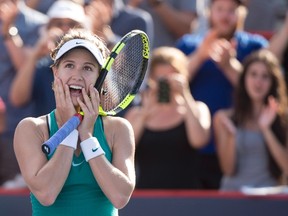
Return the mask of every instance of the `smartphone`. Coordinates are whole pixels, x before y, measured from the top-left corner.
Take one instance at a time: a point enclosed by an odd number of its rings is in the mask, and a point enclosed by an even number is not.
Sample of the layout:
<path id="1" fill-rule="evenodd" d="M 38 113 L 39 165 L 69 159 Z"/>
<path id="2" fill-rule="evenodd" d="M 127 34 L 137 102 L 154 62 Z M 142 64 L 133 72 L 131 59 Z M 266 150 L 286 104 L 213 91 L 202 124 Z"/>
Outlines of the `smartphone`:
<path id="1" fill-rule="evenodd" d="M 168 81 L 165 79 L 159 79 L 158 82 L 158 102 L 161 103 L 169 103 L 170 101 L 170 87 Z"/>

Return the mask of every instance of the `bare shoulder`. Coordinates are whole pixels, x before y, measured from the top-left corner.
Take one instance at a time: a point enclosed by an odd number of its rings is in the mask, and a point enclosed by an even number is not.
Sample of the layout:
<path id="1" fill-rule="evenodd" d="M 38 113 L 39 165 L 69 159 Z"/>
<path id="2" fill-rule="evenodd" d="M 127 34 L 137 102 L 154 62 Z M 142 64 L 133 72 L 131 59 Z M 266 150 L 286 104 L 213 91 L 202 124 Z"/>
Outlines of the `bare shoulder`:
<path id="1" fill-rule="evenodd" d="M 104 126 L 104 130 L 118 130 L 116 131 L 123 130 L 131 130 L 132 128 L 132 127 L 129 121 L 126 119 L 122 117 L 113 116 L 110 116 L 103 118 Z"/>
<path id="2" fill-rule="evenodd" d="M 31 117 L 29 117 L 25 118 L 19 122 L 16 128 L 15 133 L 15 137 L 23 137 L 23 136 L 31 138 L 36 137 L 34 136 L 41 137 L 43 140 L 48 137 L 48 132 L 46 120 L 44 116 L 42 116 L 37 118 Z"/>
<path id="3" fill-rule="evenodd" d="M 27 117 L 23 119 L 22 119 L 17 126 L 17 128 L 23 128 L 23 127 L 28 129 L 28 128 L 32 127 L 30 128 L 40 127 L 41 129 L 41 126 L 46 125 L 46 119 L 43 117 L 37 117 L 39 118 L 31 117 Z"/>
<path id="4" fill-rule="evenodd" d="M 126 149 L 127 148 L 131 148 L 129 147 L 134 146 L 134 132 L 132 127 L 129 121 L 124 118 L 120 117 L 110 116 L 108 117 L 104 117 L 103 120 L 105 136 L 106 136 L 109 146 L 110 144 L 111 149 L 113 149 L 117 146 L 121 146 Z"/>

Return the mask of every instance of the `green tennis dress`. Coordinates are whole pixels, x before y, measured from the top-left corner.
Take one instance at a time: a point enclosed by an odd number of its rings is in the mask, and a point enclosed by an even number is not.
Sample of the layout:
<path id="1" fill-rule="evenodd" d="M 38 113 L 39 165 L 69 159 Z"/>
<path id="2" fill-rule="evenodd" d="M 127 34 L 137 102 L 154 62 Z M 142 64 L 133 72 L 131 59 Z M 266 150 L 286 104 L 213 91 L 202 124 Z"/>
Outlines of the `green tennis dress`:
<path id="1" fill-rule="evenodd" d="M 115 208 L 102 191 L 95 179 L 89 165 L 85 160 L 83 153 L 78 156 L 73 155 L 73 160 L 71 165 L 71 169 L 67 179 L 62 189 L 53 205 L 49 206 L 42 206 L 32 193 L 30 195 L 32 206 L 32 215 L 35 216 L 103 216 L 118 216 L 118 209 Z M 102 118 L 99 116 L 94 126 L 94 132 L 93 134 L 98 140 L 105 153 L 106 158 L 111 162 L 112 158 L 112 154 L 104 134 Z M 53 110 L 49 115 L 50 137 L 59 129 L 56 123 L 55 113 Z M 49 159 L 54 155 L 52 154 L 47 158 Z"/>

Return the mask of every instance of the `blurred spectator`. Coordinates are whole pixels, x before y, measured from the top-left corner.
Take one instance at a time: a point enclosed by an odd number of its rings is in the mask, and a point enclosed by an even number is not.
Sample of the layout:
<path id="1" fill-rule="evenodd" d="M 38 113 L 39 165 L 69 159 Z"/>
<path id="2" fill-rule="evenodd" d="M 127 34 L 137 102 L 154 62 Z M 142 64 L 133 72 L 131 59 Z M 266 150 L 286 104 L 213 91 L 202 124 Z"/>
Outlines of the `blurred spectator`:
<path id="1" fill-rule="evenodd" d="M 93 32 L 103 39 L 106 42 L 108 49 L 112 49 L 116 43 L 120 40 L 120 36 L 115 34 L 111 28 L 111 22 L 113 18 L 113 6 L 112 1 L 98 0 L 92 0 L 88 2 L 90 4 L 86 3 L 84 9 L 85 7 L 85 13 L 86 13 L 89 25 L 88 28 Z"/>
<path id="2" fill-rule="evenodd" d="M 279 25 L 282 21 L 285 16 L 285 11 L 287 8 L 287 1 L 285 0 L 272 0 L 274 1 L 268 0 L 244 0 L 248 8 L 249 13 L 248 14 L 246 19 L 244 28 L 246 31 L 255 32 L 273 32 L 278 29 Z"/>
<path id="3" fill-rule="evenodd" d="M 152 18 L 151 14 L 146 11 L 139 8 L 135 8 L 127 7 L 123 2 L 123 0 L 111 0 L 114 1 L 114 13 L 113 18 L 111 22 L 111 27 L 114 33 L 120 36 L 123 36 L 132 30 L 137 29 L 144 31 L 144 32 L 148 35 L 151 46 L 153 44 L 155 39 L 154 36 L 154 22 Z"/>
<path id="4" fill-rule="evenodd" d="M 86 10 L 87 14 L 91 17 L 93 17 L 91 21 L 92 29 L 98 35 L 104 37 L 108 43 L 110 48 L 119 41 L 120 38 L 132 30 L 137 29 L 141 30 L 147 33 L 151 43 L 153 43 L 153 21 L 151 15 L 147 12 L 143 10 L 134 8 L 127 7 L 122 0 L 85 0 Z"/>
<path id="5" fill-rule="evenodd" d="M 143 9 L 147 11 L 152 15 L 154 23 L 154 40 L 153 47 L 166 46 L 174 46 L 177 39 L 186 34 L 191 32 L 191 25 L 196 18 L 196 0 L 126 0 L 126 3 L 132 7 L 138 7 Z"/>
<path id="6" fill-rule="evenodd" d="M 242 31 L 243 22 L 245 22 L 242 2 L 239 0 L 211 0 L 208 21 L 209 19 L 209 28 L 206 34 L 188 34 L 184 36 L 178 41 L 176 46 L 189 56 L 189 65 L 190 87 L 192 93 L 195 99 L 202 101 L 208 105 L 212 116 L 218 109 L 231 107 L 232 102 L 232 93 L 238 81 L 238 77 L 242 68 L 241 62 L 246 56 L 252 52 L 268 45 L 268 41 L 260 35 L 255 35 Z M 199 170 L 198 177 L 203 189 L 218 189 L 220 184 L 221 176 L 222 175 L 215 150 L 213 132 L 211 138 L 207 146 L 199 151 Z"/>
<path id="7" fill-rule="evenodd" d="M 52 71 L 50 67 L 53 63 L 49 55 L 50 51 L 55 47 L 57 42 L 61 36 L 72 28 L 83 28 L 86 18 L 83 6 L 72 1 L 62 0 L 57 0 L 50 8 L 47 13 L 49 21 L 43 29 L 40 37 L 36 45 L 27 49 L 29 57 L 18 72 L 13 81 L 10 92 L 10 99 L 14 106 L 21 107 L 26 105 L 24 104 L 35 103 L 35 111 L 33 112 L 33 116 L 40 116 L 49 112 L 56 107 L 54 93 L 52 89 L 53 75 Z"/>
<path id="8" fill-rule="evenodd" d="M 240 76 L 238 85 L 235 92 L 235 103 L 232 109 L 226 110 L 219 110 L 214 116 L 213 123 L 219 158 L 222 170 L 224 175 L 222 181 L 221 190 L 240 190 L 243 186 L 256 187 L 267 187 L 279 185 L 279 182 L 283 173 L 287 176 L 288 172 L 287 128 L 288 124 L 287 105 L 287 96 L 283 76 L 280 65 L 276 57 L 272 53 L 265 49 L 252 53 L 245 61 L 243 67 L 243 72 Z"/>
<path id="9" fill-rule="evenodd" d="M 27 56 L 23 55 L 21 45 L 29 46 L 33 46 L 39 35 L 39 28 L 47 22 L 47 16 L 29 8 L 21 1 L 9 0 L 0 0 L 0 27 L 1 25 L 0 40 L 0 96 L 3 100 L 6 106 L 6 120 L 5 131 L 0 136 L 0 186 L 6 181 L 14 178 L 17 173 L 19 173 L 19 168 L 13 150 L 13 137 L 15 128 L 19 121 L 23 118 L 30 115 L 33 109 L 33 104 L 27 104 L 26 106 L 19 108 L 15 108 L 8 99 L 9 92 L 12 81 L 17 71 L 27 59 Z M 21 43 L 14 43 L 14 40 L 19 41 L 19 37 L 16 35 L 20 35 L 22 39 Z"/>
<path id="10" fill-rule="evenodd" d="M 209 138 L 211 119 L 208 107 L 203 103 L 199 101 L 195 101 L 190 91 L 189 87 L 187 65 L 188 62 L 186 56 L 179 50 L 173 47 L 159 47 L 152 52 L 150 72 L 148 80 L 148 88 L 141 93 L 141 105 L 130 108 L 124 117 L 130 121 L 134 130 L 136 142 L 136 149 L 137 181 L 136 188 L 155 188 L 170 189 L 185 188 L 196 189 L 197 186 L 194 180 L 195 176 L 195 149 L 202 147 L 206 144 Z"/>

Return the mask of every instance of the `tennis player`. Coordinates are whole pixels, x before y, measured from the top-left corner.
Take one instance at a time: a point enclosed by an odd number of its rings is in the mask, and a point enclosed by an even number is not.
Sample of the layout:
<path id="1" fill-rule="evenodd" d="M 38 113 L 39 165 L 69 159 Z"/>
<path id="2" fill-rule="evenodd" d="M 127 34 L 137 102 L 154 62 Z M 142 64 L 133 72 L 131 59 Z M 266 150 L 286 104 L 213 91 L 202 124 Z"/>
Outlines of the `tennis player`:
<path id="1" fill-rule="evenodd" d="M 134 154 L 135 148 L 133 129 L 126 119 L 118 117 L 103 117 L 98 115 L 99 103 L 99 95 L 94 86 L 104 60 L 109 52 L 107 48 L 99 38 L 83 30 L 71 30 L 61 40 L 56 48 L 52 51 L 51 56 L 54 62 L 52 66 L 54 77 L 53 87 L 55 94 L 56 108 L 46 115 L 35 118 L 30 117 L 22 120 L 18 125 L 15 132 L 14 145 L 16 156 L 23 176 L 31 192 L 31 197 L 33 216 L 82 215 L 113 216 L 118 215 L 118 209 L 122 208 L 128 203 L 135 186 Z M 84 117 L 79 127 L 66 138 L 61 143 L 51 155 L 47 156 L 41 151 L 41 146 L 51 136 L 69 119 L 81 109 L 84 113 Z"/>

